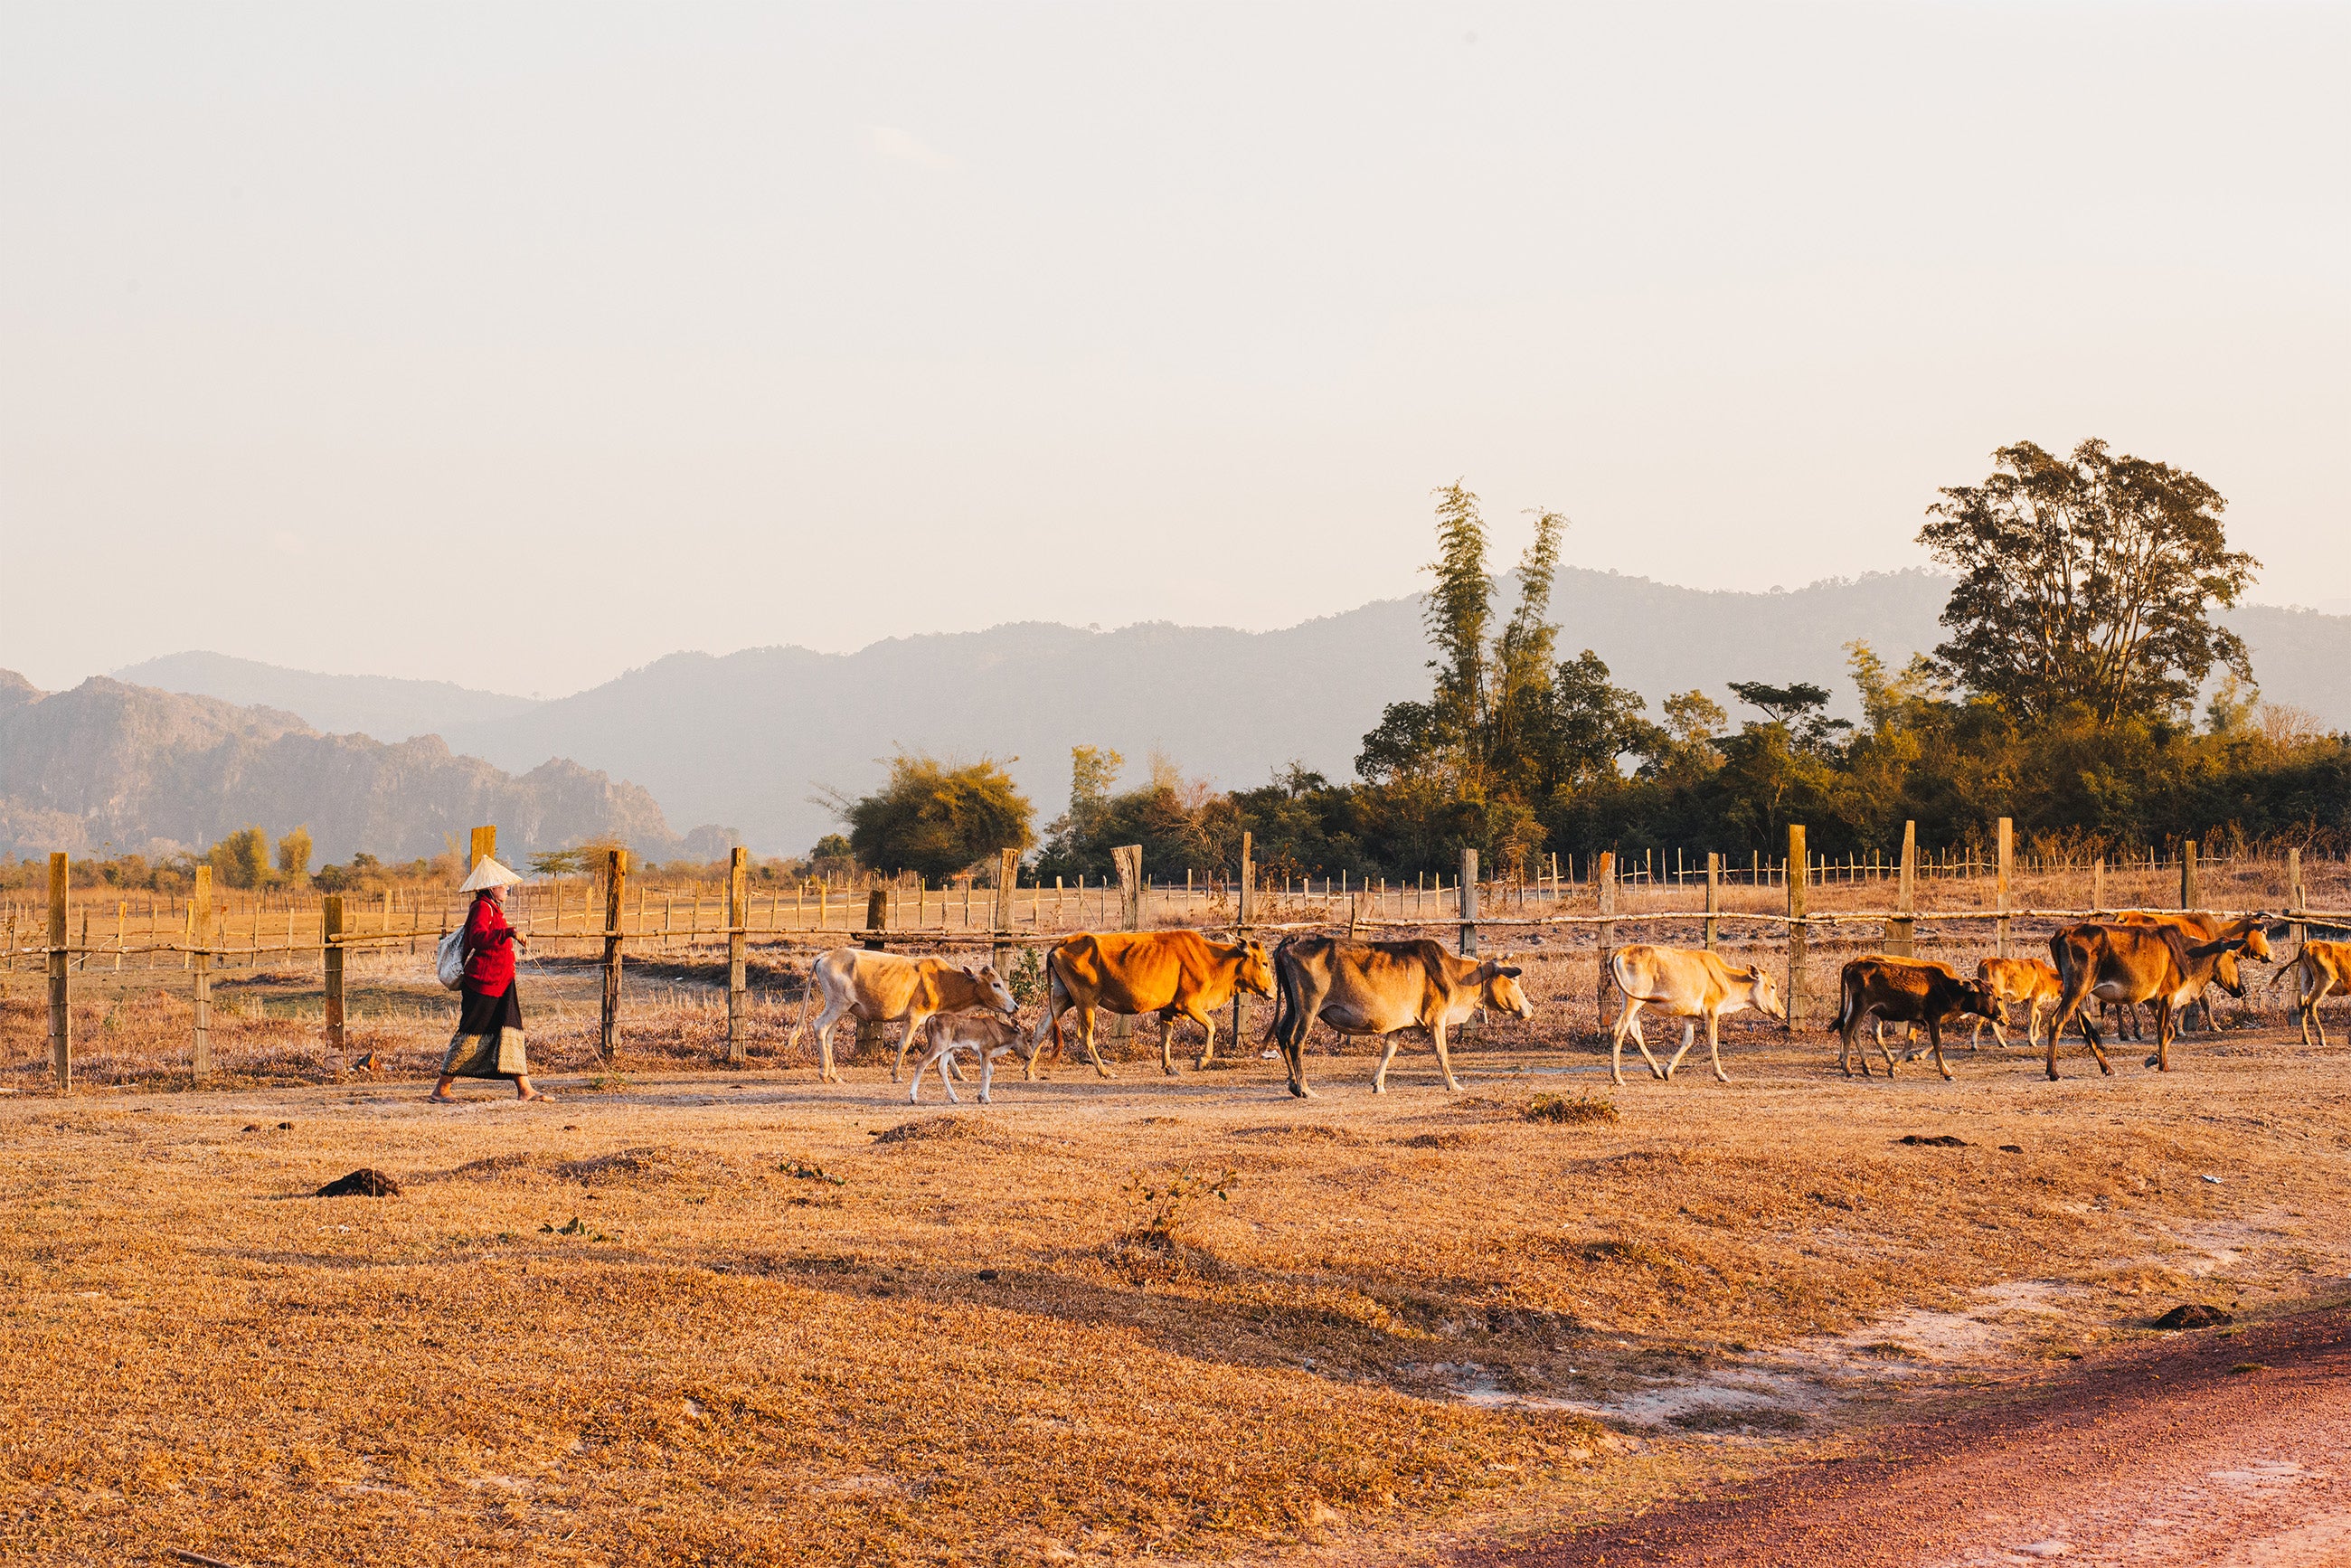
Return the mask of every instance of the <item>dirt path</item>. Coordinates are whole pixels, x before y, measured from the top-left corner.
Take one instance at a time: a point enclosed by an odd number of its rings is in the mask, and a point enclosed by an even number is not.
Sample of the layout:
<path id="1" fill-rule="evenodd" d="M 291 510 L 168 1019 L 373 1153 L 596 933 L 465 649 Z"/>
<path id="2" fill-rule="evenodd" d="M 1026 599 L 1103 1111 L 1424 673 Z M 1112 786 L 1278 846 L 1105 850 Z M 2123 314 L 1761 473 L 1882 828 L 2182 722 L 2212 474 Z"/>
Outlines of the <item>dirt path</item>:
<path id="1" fill-rule="evenodd" d="M 1961 1568 L 2058 1561 L 2132 1568 L 2301 1568 L 2351 1563 L 2351 1308 L 2338 1306 L 2227 1332 L 2204 1330 L 2102 1358 L 2016 1397 L 1878 1432 L 1865 1452 L 1784 1470 L 1718 1497 L 1665 1507 L 1611 1528 L 1467 1554 L 1456 1561 L 1483 1568 L 1631 1568 L 1635 1565 L 1806 1564 L 1808 1568 Z"/>

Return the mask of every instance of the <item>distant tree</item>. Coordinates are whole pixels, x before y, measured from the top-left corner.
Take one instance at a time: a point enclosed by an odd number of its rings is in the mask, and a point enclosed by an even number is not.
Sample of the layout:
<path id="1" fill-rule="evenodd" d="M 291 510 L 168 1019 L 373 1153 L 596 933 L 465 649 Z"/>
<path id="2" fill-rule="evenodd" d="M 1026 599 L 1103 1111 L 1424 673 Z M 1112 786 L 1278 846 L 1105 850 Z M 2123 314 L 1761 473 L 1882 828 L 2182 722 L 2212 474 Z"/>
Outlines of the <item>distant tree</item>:
<path id="1" fill-rule="evenodd" d="M 1849 731 L 1853 727 L 1849 720 L 1827 718 L 1824 710 L 1831 695 L 1827 689 L 1811 683 L 1800 682 L 1779 687 L 1762 682 L 1728 682 L 1729 688 L 1743 702 L 1764 712 L 1771 723 L 1786 730 L 1794 745 L 1816 752 L 1828 746 L 1839 731 Z"/>
<path id="2" fill-rule="evenodd" d="M 213 845 L 207 856 L 216 878 L 231 888 L 248 889 L 267 883 L 270 868 L 270 843 L 264 831 L 257 826 L 250 826 L 228 834 Z"/>
<path id="3" fill-rule="evenodd" d="M 893 761 L 887 783 L 876 793 L 835 805 L 850 826 L 849 845 L 861 862 L 881 872 L 913 871 L 929 880 L 942 881 L 1005 848 L 1026 850 L 1034 840 L 1029 826 L 1033 810 L 1009 777 L 991 759 L 953 768 L 927 756 L 901 754 Z"/>
<path id="4" fill-rule="evenodd" d="M 277 846 L 277 865 L 279 872 L 290 879 L 299 879 L 307 876 L 313 850 L 313 839 L 306 826 L 297 826 L 278 840 Z"/>
<path id="5" fill-rule="evenodd" d="M 820 838 L 809 853 L 811 860 L 836 860 L 853 858 L 853 852 L 849 839 L 838 833 L 828 833 Z"/>
<path id="6" fill-rule="evenodd" d="M 2247 553 L 2229 550 L 2220 517 L 2226 500 L 2194 475 L 2161 463 L 2111 454 L 2103 442 L 2090 439 L 2063 459 L 2028 442 L 1999 449 L 1996 470 L 1980 486 L 1946 488 L 1917 538 L 1960 578 L 1940 618 L 1953 634 L 1935 651 L 1943 668 L 1970 689 L 1996 700 L 2021 722 L 2044 721 L 2076 705 L 2102 725 L 2127 717 L 2174 718 L 2184 713 L 2216 665 L 2252 681 L 2248 653 L 2241 638 L 2212 622 L 2212 608 L 2233 606 L 2260 565 Z"/>
<path id="7" fill-rule="evenodd" d="M 1530 758 L 1541 776 L 1540 796 L 1554 790 L 1617 781 L 1621 758 L 1652 748 L 1660 731 L 1642 716 L 1646 705 L 1638 693 L 1611 684 L 1609 667 L 1588 648 L 1574 660 L 1561 662 L 1552 672 L 1543 715 Z"/>

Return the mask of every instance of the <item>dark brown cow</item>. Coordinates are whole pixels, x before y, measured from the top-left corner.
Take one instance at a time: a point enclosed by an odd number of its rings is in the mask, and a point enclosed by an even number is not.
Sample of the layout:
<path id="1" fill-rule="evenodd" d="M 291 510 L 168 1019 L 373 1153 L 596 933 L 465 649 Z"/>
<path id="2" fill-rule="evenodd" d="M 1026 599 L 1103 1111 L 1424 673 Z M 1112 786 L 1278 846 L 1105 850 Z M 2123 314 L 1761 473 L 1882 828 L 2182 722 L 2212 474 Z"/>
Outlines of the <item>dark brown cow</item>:
<path id="1" fill-rule="evenodd" d="M 2159 1049 L 2151 1061 L 2160 1070 L 2168 1071 L 2168 1046 L 2176 1034 L 2177 1014 L 2212 983 L 2240 999 L 2245 993 L 2236 959 L 2260 932 L 2195 943 L 2176 925 L 2082 924 L 2060 929 L 2050 937 L 2050 951 L 2065 988 L 2048 1036 L 2046 1071 L 2052 1082 L 2057 1078 L 2057 1044 L 2066 1024 L 2078 1019 L 2083 1036 L 2105 1073 L 2112 1074 L 2087 1009 L 2088 1001 L 2154 1004 Z"/>
<path id="2" fill-rule="evenodd" d="M 1867 955 L 1847 961 L 1841 973 L 1841 1010 L 1829 1030 L 1841 1036 L 1840 1069 L 1851 1077 L 1850 1060 L 1857 1055 L 1865 1077 L 1871 1076 L 1865 1047 L 1855 1052 L 1855 1039 L 1863 1024 L 1874 1016 L 1885 1021 L 1924 1025 L 1937 1070 L 1947 1082 L 1953 1077 L 1940 1052 L 1940 1023 L 1965 1015 L 1989 1016 L 1997 1004 L 1980 980 L 1970 980 L 1942 963 L 1883 955 Z M 1881 1038 L 1877 1042 L 1890 1079 L 1895 1074 L 1896 1060 Z"/>
<path id="3" fill-rule="evenodd" d="M 1104 1078 L 1113 1075 L 1095 1050 L 1094 1032 L 1097 1011 L 1133 1015 L 1158 1012 L 1161 1021 L 1160 1052 L 1163 1069 L 1173 1076 L 1172 1030 L 1176 1017 L 1189 1018 L 1205 1029 L 1213 1050 L 1213 1011 L 1229 1003 L 1237 988 L 1269 997 L 1273 994 L 1273 976 L 1264 947 L 1255 940 L 1221 943 L 1188 928 L 1155 932 L 1081 934 L 1058 943 L 1047 955 L 1048 997 L 1027 1054 L 1027 1077 L 1036 1078 L 1039 1049 L 1050 1030 L 1060 1060 L 1060 1016 L 1070 1008 L 1078 1009 L 1080 1040 L 1088 1058 Z"/>
<path id="4" fill-rule="evenodd" d="M 1460 1088 L 1450 1069 L 1446 1030 L 1484 1007 L 1531 1019 L 1534 1008 L 1518 985 L 1519 967 L 1448 955 L 1432 939 L 1369 943 L 1326 937 L 1287 938 L 1276 950 L 1274 967 L 1280 997 L 1271 1033 L 1284 1051 L 1292 1094 L 1311 1098 L 1303 1074 L 1303 1044 L 1317 1018 L 1342 1035 L 1383 1035 L 1390 1038 L 1372 1080 L 1374 1093 L 1384 1092 L 1384 1077 L 1398 1046 L 1397 1032 L 1416 1026 L 1428 1030 L 1448 1092 Z"/>
<path id="5" fill-rule="evenodd" d="M 2096 924 L 2168 927 L 2179 930 L 2190 945 L 2234 937 L 2245 937 L 2247 956 L 2267 963 L 2274 960 L 2266 933 L 2267 915 L 2255 915 L 2224 922 L 2220 916 L 2202 911 L 2126 910 Z M 2118 1011 L 2131 1040 L 2142 1039 L 2137 1005 L 2107 1003 L 2110 1019 Z M 2196 1007 L 2202 1007 L 2205 1029 L 2217 1032 L 2218 1027 L 2209 998 L 2200 994 L 2179 1010 L 2183 1026 Z"/>

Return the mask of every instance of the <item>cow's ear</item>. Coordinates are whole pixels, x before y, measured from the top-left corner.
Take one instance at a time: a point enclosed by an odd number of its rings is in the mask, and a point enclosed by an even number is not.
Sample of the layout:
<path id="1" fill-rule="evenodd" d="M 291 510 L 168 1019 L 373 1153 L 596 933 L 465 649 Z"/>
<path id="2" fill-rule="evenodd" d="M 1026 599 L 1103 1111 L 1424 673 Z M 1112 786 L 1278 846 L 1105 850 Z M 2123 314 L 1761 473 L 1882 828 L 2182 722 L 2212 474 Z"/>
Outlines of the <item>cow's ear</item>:
<path id="1" fill-rule="evenodd" d="M 1522 975 L 1523 971 L 1521 967 L 1514 966 L 1497 966 L 1497 973 L 1499 977 L 1515 978 Z"/>

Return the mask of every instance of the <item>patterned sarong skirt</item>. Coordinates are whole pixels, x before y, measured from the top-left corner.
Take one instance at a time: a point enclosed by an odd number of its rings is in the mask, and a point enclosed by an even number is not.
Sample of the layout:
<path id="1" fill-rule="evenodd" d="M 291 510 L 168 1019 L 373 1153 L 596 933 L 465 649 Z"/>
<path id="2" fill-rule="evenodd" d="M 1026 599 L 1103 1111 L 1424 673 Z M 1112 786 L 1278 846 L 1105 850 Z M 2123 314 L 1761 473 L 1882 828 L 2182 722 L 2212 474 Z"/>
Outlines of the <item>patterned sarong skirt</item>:
<path id="1" fill-rule="evenodd" d="M 461 1016 L 441 1069 L 444 1075 L 483 1078 L 517 1078 L 528 1074 L 525 1036 L 517 985 L 511 984 L 500 994 L 493 995 L 476 990 L 469 982 L 462 990 Z"/>

